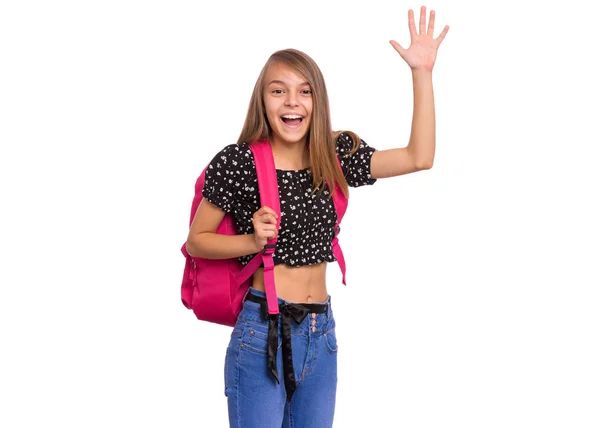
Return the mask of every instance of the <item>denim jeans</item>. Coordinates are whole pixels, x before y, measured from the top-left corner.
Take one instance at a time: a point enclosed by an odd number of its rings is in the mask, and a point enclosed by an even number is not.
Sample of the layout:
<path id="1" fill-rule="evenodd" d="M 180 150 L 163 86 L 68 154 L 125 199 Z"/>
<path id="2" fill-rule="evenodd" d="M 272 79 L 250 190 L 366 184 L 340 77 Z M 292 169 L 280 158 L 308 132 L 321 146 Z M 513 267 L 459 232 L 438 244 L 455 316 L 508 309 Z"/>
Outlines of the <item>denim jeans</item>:
<path id="1" fill-rule="evenodd" d="M 329 310 L 323 314 L 309 314 L 299 325 L 292 321 L 291 331 L 293 364 L 297 388 L 290 401 L 286 400 L 281 345 L 281 329 L 278 336 L 277 366 L 280 384 L 269 371 L 267 363 L 267 341 L 268 321 L 264 319 L 259 303 L 246 300 L 232 333 L 225 360 L 225 395 L 227 396 L 230 427 L 235 428 L 332 428 L 333 422 L 337 382 L 337 343 L 335 333 L 335 322 L 329 304 Z M 264 293 L 251 288 L 248 292 L 264 297 Z M 279 298 L 279 303 L 288 303 Z"/>

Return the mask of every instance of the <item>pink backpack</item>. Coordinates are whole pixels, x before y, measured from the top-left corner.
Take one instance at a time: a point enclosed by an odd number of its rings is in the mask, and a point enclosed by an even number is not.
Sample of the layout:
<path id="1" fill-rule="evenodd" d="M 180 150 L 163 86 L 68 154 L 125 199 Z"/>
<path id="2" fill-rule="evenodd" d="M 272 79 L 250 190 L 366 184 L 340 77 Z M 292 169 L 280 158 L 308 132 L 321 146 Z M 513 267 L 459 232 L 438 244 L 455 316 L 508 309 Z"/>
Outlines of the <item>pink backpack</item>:
<path id="1" fill-rule="evenodd" d="M 244 297 L 252 282 L 252 274 L 263 264 L 265 288 L 269 314 L 279 314 L 278 302 L 275 288 L 273 254 L 275 250 L 277 239 L 270 239 L 262 252 L 258 253 L 246 266 L 242 266 L 237 259 L 208 259 L 193 257 L 187 253 L 185 242 L 181 250 L 186 259 L 181 288 L 181 298 L 185 307 L 192 310 L 198 319 L 229 326 L 234 326 L 242 307 Z M 261 206 L 269 206 L 279 215 L 277 225 L 279 229 L 280 207 L 276 171 L 270 144 L 266 141 L 260 141 L 250 145 L 256 165 Z M 345 263 L 343 254 L 338 242 L 339 226 L 347 207 L 348 201 L 342 191 L 336 186 L 333 198 L 338 220 L 335 229 L 335 236 L 332 242 L 333 251 L 342 272 L 342 281 L 345 285 Z M 203 196 L 202 192 L 206 167 L 195 183 L 195 194 L 191 209 L 190 226 Z M 217 234 L 236 235 L 236 229 L 231 214 L 226 214 L 217 229 Z"/>

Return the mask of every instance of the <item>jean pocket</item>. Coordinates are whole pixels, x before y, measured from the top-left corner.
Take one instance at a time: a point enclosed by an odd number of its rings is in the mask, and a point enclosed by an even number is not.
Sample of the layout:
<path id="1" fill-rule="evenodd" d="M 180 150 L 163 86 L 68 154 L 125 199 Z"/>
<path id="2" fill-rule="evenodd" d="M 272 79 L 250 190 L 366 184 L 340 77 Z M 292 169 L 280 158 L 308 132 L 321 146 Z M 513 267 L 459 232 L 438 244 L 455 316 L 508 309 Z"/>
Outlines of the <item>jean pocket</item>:
<path id="1" fill-rule="evenodd" d="M 338 351 L 338 347 L 335 329 L 331 329 L 324 334 L 324 339 L 329 352 L 334 353 Z"/>
<path id="2" fill-rule="evenodd" d="M 251 352 L 263 355 L 267 355 L 268 339 L 268 331 L 262 326 L 254 326 L 250 324 L 247 325 L 242 334 L 241 343 L 241 348 Z M 278 350 L 281 346 L 281 338 L 278 336 Z"/>

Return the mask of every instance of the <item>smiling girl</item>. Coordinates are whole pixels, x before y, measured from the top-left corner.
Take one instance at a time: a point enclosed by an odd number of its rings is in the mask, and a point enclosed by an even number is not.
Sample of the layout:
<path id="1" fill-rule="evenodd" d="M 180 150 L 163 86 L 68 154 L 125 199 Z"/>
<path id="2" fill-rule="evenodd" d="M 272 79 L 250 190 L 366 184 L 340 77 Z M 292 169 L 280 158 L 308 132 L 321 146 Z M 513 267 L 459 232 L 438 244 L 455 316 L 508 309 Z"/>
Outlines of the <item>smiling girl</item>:
<path id="1" fill-rule="evenodd" d="M 412 70 L 414 106 L 410 139 L 406 147 L 377 151 L 351 131 L 332 131 L 326 86 L 319 67 L 308 55 L 293 49 L 275 52 L 267 61 L 257 79 L 244 125 L 237 143 L 228 145 L 215 156 L 206 171 L 202 200 L 189 231 L 187 250 L 191 256 L 216 259 L 237 258 L 243 266 L 265 247 L 269 239 L 277 237 L 277 246 L 273 255 L 276 292 L 283 312 L 299 315 L 285 328 L 264 318 L 265 282 L 262 268 L 255 273 L 241 313 L 232 332 L 225 363 L 225 390 L 228 400 L 230 426 L 248 428 L 310 427 L 314 428 L 331 427 L 333 422 L 337 381 L 337 345 L 334 319 L 326 284 L 326 263 L 336 261 L 333 242 L 337 217 L 330 189 L 337 185 L 347 197 L 348 188 L 374 184 L 377 179 L 401 175 L 432 168 L 435 149 L 435 116 L 432 76 L 437 51 L 448 30 L 447 25 L 437 38 L 433 38 L 435 14 L 432 10 L 426 28 L 426 9 L 422 6 L 418 32 L 415 25 L 413 10 L 408 11 L 411 44 L 406 50 L 395 41 L 389 42 Z M 281 208 L 280 225 L 277 229 L 277 213 L 269 206 L 260 206 L 255 162 L 250 145 L 268 139 L 274 156 Z M 226 212 L 233 216 L 238 235 L 226 236 L 215 233 Z M 278 339 L 274 342 L 268 342 L 269 335 Z"/>

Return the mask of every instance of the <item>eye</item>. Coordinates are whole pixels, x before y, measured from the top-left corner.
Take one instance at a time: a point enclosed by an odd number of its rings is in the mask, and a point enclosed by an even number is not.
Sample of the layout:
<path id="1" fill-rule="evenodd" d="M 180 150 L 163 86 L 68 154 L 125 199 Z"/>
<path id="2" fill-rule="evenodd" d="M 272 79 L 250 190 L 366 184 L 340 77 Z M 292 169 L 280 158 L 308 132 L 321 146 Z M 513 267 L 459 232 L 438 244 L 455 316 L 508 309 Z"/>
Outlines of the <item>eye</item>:
<path id="1" fill-rule="evenodd" d="M 283 94 L 283 90 L 279 89 L 275 89 L 271 92 L 274 94 Z"/>
<path id="2" fill-rule="evenodd" d="M 312 90 L 308 89 L 304 89 L 306 90 L 302 90 L 301 93 L 304 95 L 310 95 L 312 94 Z"/>

